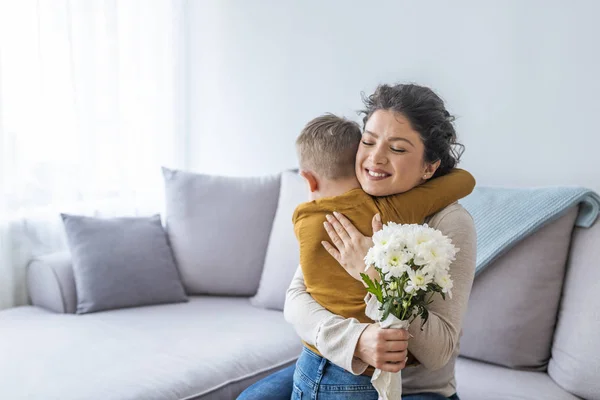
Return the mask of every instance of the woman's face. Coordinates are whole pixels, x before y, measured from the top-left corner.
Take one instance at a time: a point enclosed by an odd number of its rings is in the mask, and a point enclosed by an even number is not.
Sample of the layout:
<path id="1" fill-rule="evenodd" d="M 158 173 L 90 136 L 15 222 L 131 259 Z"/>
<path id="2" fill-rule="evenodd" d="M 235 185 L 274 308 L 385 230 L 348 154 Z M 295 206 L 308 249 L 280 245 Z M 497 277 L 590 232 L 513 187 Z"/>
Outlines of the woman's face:
<path id="1" fill-rule="evenodd" d="M 372 196 L 382 196 L 406 192 L 424 181 L 423 178 L 426 173 L 429 178 L 436 170 L 424 163 L 424 144 L 419 134 L 413 130 L 407 118 L 401 114 L 385 110 L 379 110 L 372 114 L 366 124 L 356 158 L 356 174 L 363 190 Z"/>

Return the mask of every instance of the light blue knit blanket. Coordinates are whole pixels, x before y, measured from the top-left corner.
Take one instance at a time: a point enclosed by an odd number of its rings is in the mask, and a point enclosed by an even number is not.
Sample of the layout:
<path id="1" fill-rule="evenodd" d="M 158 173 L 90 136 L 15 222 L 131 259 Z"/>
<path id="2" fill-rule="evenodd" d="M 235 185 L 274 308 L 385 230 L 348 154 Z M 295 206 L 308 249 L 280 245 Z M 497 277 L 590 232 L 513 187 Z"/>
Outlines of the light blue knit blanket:
<path id="1" fill-rule="evenodd" d="M 522 188 L 503 188 L 477 187 L 470 196 L 459 201 L 473 217 L 477 233 L 477 252 L 476 275 L 480 273 L 494 261 L 521 240 L 534 232 L 544 225 L 557 219 L 563 215 L 573 206 L 579 204 L 579 211 L 575 225 L 586 228 L 591 226 L 597 218 L 600 211 L 600 195 L 588 189 L 575 187 Z"/>

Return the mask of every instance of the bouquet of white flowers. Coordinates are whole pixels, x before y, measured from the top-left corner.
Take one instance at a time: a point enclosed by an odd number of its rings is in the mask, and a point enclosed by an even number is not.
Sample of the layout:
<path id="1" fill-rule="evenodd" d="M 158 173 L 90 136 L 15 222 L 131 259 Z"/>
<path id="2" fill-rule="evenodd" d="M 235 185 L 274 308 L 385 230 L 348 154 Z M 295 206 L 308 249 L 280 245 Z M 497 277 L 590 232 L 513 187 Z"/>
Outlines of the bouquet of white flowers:
<path id="1" fill-rule="evenodd" d="M 408 224 L 398 224 L 390 222 L 373 235 L 373 245 L 365 256 L 366 269 L 375 268 L 380 279 L 372 279 L 365 273 L 360 274 L 367 286 L 367 290 L 375 296 L 378 302 L 378 308 L 367 308 L 367 316 L 379 322 L 383 328 L 408 328 L 410 323 L 419 315 L 422 319 L 421 329 L 429 317 L 427 306 L 432 303 L 434 294 L 439 293 L 444 300 L 448 295 L 451 299 L 452 280 L 448 272 L 458 250 L 452 243 L 450 239 L 437 230 L 426 225 Z M 381 400 L 390 400 L 399 399 L 401 394 L 401 374 L 388 373 L 377 369 L 373 375 L 372 382 L 379 394 Z"/>

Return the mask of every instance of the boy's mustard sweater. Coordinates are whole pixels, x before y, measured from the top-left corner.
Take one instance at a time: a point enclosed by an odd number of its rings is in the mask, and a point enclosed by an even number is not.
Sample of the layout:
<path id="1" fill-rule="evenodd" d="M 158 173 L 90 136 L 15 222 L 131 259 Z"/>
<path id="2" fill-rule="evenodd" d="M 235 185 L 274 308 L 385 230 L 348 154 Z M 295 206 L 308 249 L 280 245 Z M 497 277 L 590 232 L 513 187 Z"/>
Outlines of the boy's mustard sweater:
<path id="1" fill-rule="evenodd" d="M 359 188 L 350 190 L 342 195 L 320 199 L 300 204 L 296 209 L 293 215 L 294 230 L 300 246 L 300 262 L 308 292 L 320 304 L 332 312 L 346 318 L 355 318 L 361 322 L 374 322 L 365 316 L 366 305 L 364 299 L 367 292 L 363 284 L 350 276 L 338 262 L 326 251 L 321 242 L 330 240 L 323 225 L 326 220 L 326 215 L 336 211 L 347 217 L 363 235 L 372 236 L 372 218 L 379 212 L 383 223 L 391 221 L 398 223 L 422 223 L 426 217 L 440 210 L 471 193 L 475 185 L 475 180 L 471 174 L 461 169 L 455 169 L 444 176 L 430 180 L 404 193 L 382 197 L 371 196 Z M 316 348 L 304 342 L 307 347 L 317 354 L 320 354 Z"/>

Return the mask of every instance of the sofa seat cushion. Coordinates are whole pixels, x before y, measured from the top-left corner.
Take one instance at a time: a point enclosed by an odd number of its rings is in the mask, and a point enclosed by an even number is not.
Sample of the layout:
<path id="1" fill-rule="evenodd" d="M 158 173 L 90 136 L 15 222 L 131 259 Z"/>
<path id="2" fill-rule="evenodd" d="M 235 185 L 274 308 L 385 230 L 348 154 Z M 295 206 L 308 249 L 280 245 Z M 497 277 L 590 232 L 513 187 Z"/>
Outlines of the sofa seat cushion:
<path id="1" fill-rule="evenodd" d="M 548 400 L 575 400 L 579 398 L 562 389 L 544 372 L 521 371 L 477 361 L 458 357 L 456 365 L 456 378 L 458 386 L 458 393 L 461 400 L 537 400 L 541 399 Z"/>
<path id="2" fill-rule="evenodd" d="M 301 344 L 292 327 L 285 321 L 281 312 L 252 307 L 247 298 L 205 297 L 192 297 L 189 303 L 172 304 L 117 310 L 84 315 L 56 314 L 34 307 L 20 307 L 0 312 L 0 399 L 89 399 L 115 400 L 218 399 L 233 399 L 247 386 L 269 373 L 292 363 L 301 352 Z"/>

